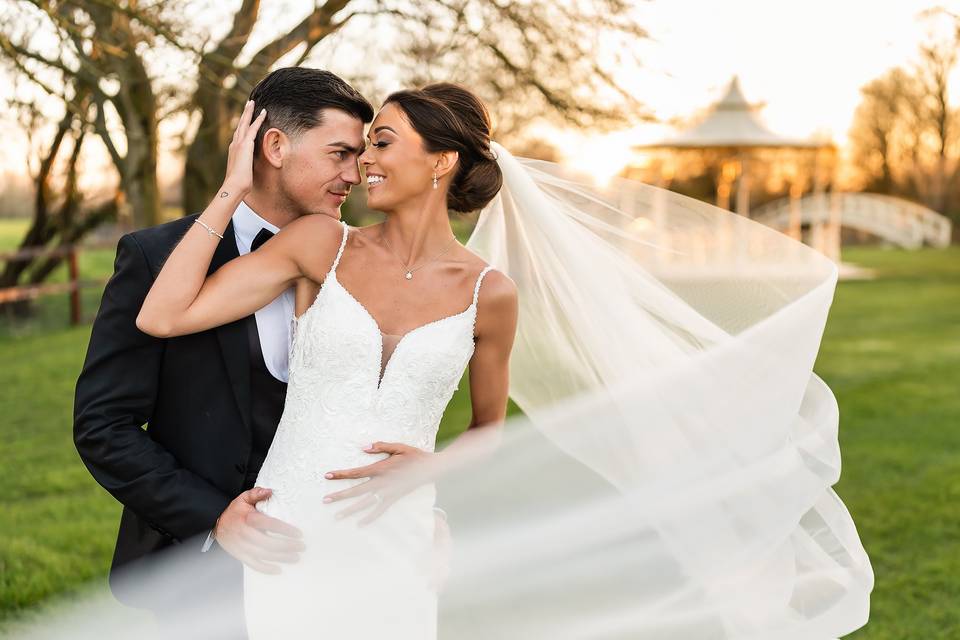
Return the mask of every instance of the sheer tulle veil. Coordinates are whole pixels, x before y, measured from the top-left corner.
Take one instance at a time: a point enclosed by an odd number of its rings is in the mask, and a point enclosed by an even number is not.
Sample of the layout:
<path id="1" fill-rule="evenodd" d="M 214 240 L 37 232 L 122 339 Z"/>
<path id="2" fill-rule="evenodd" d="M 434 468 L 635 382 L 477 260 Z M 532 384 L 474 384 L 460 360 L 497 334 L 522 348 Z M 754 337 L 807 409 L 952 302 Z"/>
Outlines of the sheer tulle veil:
<path id="1" fill-rule="evenodd" d="M 467 246 L 513 279 L 519 289 L 520 319 L 510 370 L 510 395 L 525 414 L 506 421 L 497 448 L 435 479 L 439 504 L 449 513 L 452 542 L 448 579 L 440 591 L 439 638 L 631 639 L 828 639 L 844 635 L 866 623 L 874 575 L 850 515 L 832 488 L 839 478 L 838 405 L 828 386 L 812 372 L 837 281 L 836 264 L 806 246 L 753 221 L 662 189 L 619 178 L 600 188 L 552 163 L 517 158 L 493 143 L 504 180 L 501 192 L 481 213 Z M 131 632 L 135 627 L 124 618 L 87 605 L 35 637 L 80 637 Z M 233 607 L 179 610 L 186 637 L 214 637 Z M 181 545 L 183 574 L 195 575 L 197 546 Z M 183 580 L 170 560 L 173 590 Z"/>
<path id="2" fill-rule="evenodd" d="M 502 552 L 510 561 L 452 582 L 467 611 L 486 601 L 504 630 L 524 628 L 524 620 L 539 619 L 531 629 L 538 637 L 723 638 L 831 638 L 847 633 L 865 623 L 874 576 L 850 516 L 831 487 L 839 478 L 838 407 L 831 390 L 812 371 L 837 279 L 836 264 L 808 247 L 760 224 L 669 191 L 618 178 L 601 189 L 551 163 L 516 158 L 494 142 L 505 185 L 480 216 L 468 246 L 511 277 L 519 288 L 520 322 L 511 364 L 510 395 L 527 415 L 501 449 L 495 473 L 476 474 L 504 492 L 527 490 L 497 523 L 505 533 L 539 530 L 535 539 L 504 539 Z M 458 559 L 495 557 L 488 539 L 478 539 L 476 550 L 464 544 Z M 461 479 L 455 493 L 468 505 L 475 476 Z M 452 621 L 454 637 L 480 637 Z M 492 534 L 497 528 L 480 517 L 471 522 Z M 503 615 L 512 597 L 517 616 Z"/>

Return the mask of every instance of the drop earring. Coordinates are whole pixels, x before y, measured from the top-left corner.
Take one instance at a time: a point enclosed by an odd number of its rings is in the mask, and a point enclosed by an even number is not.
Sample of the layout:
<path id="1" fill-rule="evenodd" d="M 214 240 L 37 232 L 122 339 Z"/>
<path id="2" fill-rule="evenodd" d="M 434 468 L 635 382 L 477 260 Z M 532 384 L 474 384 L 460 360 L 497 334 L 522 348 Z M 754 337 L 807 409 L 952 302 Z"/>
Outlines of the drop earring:
<path id="1" fill-rule="evenodd" d="M 433 175 L 432 182 L 432 186 L 434 190 L 438 189 L 438 177 L 436 173 L 434 173 Z"/>

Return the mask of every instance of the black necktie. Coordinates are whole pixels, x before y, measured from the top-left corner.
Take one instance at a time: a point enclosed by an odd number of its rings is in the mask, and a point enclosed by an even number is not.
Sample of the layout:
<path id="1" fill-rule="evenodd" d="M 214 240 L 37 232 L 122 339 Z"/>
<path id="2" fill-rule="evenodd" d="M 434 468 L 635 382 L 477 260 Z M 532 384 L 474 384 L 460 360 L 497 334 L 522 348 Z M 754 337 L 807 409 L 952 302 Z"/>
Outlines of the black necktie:
<path id="1" fill-rule="evenodd" d="M 266 228 L 262 228 L 257 234 L 252 242 L 250 251 L 252 252 L 256 250 L 269 239 L 275 234 Z"/>

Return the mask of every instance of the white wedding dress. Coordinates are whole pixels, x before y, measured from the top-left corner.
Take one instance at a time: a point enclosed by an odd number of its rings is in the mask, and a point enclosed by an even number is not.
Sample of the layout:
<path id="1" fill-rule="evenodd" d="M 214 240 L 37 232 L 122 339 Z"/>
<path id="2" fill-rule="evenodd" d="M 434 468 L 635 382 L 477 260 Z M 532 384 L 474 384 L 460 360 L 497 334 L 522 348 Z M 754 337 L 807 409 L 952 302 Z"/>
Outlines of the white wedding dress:
<path id="1" fill-rule="evenodd" d="M 351 500 L 323 504 L 323 495 L 355 485 L 361 480 L 326 480 L 325 472 L 371 464 L 387 454 L 367 454 L 362 449 L 374 441 L 398 442 L 433 452 L 439 423 L 472 355 L 479 289 L 489 265 L 477 277 L 472 303 L 461 312 L 424 324 L 403 335 L 387 358 L 383 346 L 391 343 L 368 311 L 338 282 L 336 273 L 350 230 L 343 222 L 343 238 L 335 260 L 313 304 L 294 323 L 288 390 L 284 412 L 255 485 L 273 489 L 270 498 L 257 504 L 258 510 L 302 529 L 306 548 L 297 564 L 284 564 L 279 575 L 266 575 L 244 567 L 244 599 L 250 638 L 350 637 L 355 638 L 436 638 L 437 597 L 428 577 L 433 547 L 435 487 L 424 484 L 394 503 L 377 521 L 359 528 L 357 514 L 339 521 L 334 515 L 351 504 Z"/>

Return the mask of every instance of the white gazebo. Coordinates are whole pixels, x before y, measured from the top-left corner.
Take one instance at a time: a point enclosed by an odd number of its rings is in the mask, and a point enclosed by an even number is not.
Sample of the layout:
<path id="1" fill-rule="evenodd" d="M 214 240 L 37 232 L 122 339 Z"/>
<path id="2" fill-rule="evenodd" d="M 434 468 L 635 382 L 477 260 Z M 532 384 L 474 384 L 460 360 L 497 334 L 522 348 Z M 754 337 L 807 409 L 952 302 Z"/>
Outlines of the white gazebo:
<path id="1" fill-rule="evenodd" d="M 692 151 L 696 152 L 715 151 L 723 157 L 715 202 L 719 206 L 729 210 L 732 185 L 736 182 L 736 212 L 749 218 L 750 160 L 754 152 L 765 150 L 794 150 L 813 154 L 815 167 L 813 185 L 815 193 L 822 192 L 830 176 L 824 176 L 822 154 L 834 155 L 833 142 L 788 137 L 772 132 L 758 115 L 764 104 L 749 104 L 741 90 L 738 78 L 733 77 L 723 98 L 711 106 L 704 117 L 692 127 L 660 141 L 634 146 L 636 150 L 643 152 L 667 151 L 672 152 Z M 796 215 L 786 232 L 800 239 L 800 216 Z M 790 189 L 791 198 L 799 199 L 802 195 L 802 187 L 795 182 Z"/>

